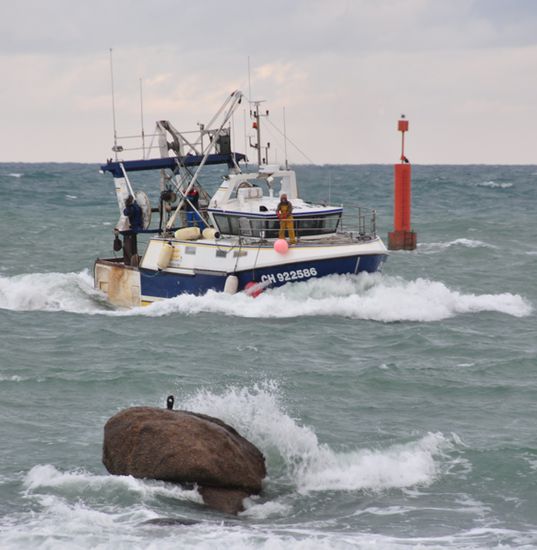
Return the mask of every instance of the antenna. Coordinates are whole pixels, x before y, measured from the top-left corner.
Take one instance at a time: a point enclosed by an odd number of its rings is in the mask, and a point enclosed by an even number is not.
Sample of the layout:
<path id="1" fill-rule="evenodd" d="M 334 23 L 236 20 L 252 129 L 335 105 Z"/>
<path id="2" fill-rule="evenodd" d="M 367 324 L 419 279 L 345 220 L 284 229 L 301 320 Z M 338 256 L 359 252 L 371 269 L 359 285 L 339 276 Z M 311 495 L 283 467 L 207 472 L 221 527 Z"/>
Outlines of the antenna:
<path id="1" fill-rule="evenodd" d="M 287 147 L 286 123 L 286 118 L 285 105 L 283 108 L 283 115 L 284 135 L 284 147 L 285 163 L 285 167 L 287 171 L 289 168 L 288 164 Z"/>
<path id="2" fill-rule="evenodd" d="M 113 63 L 113 51 L 111 47 L 109 51 L 110 55 L 110 61 L 111 83 L 112 105 L 114 141 L 113 151 L 114 151 L 116 161 L 118 160 L 117 151 L 118 153 L 117 138 L 116 122 L 115 107 L 115 97 L 114 86 Z"/>
<path id="3" fill-rule="evenodd" d="M 250 56 L 248 56 L 248 85 L 249 93 L 248 100 L 250 104 L 251 102 L 251 79 L 250 60 Z"/>
<path id="4" fill-rule="evenodd" d="M 263 164 L 267 163 L 267 159 L 262 159 L 262 154 L 260 121 L 261 117 L 268 117 L 269 113 L 268 109 L 264 114 L 259 112 L 260 104 L 264 102 L 264 100 L 250 102 L 254 105 L 253 113 L 251 110 L 250 115 L 254 120 L 253 127 L 256 131 L 257 139 L 257 143 L 255 144 L 250 143 L 250 147 L 257 149 L 258 163 L 259 168 Z M 268 149 L 269 145 L 267 145 L 266 150 L 266 156 L 268 156 Z"/>
<path id="5" fill-rule="evenodd" d="M 231 138 L 232 142 L 231 147 L 232 147 L 232 151 L 236 151 L 235 142 L 235 122 L 234 115 L 234 111 L 231 116 L 230 127 Z"/>
<path id="6" fill-rule="evenodd" d="M 245 155 L 247 152 L 247 134 L 246 115 L 246 109 L 243 109 L 243 117 L 244 137 L 244 149 Z M 248 156 L 246 156 L 246 166 L 248 166 Z"/>
<path id="7" fill-rule="evenodd" d="M 143 103 L 142 82 L 142 78 L 139 79 L 140 89 L 140 107 L 141 125 L 142 145 L 143 155 L 144 160 L 145 158 L 145 139 L 144 126 L 143 107 Z"/>

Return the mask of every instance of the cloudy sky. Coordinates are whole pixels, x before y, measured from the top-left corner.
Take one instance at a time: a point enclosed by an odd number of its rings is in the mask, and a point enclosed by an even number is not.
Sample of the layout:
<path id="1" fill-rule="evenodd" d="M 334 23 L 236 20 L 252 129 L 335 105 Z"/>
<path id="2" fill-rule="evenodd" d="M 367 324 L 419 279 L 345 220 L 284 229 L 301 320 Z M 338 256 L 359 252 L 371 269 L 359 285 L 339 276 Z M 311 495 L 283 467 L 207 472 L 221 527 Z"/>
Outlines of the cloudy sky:
<path id="1" fill-rule="evenodd" d="M 145 126 L 148 133 L 156 119 L 169 119 L 180 129 L 194 128 L 197 121 L 206 122 L 230 92 L 239 87 L 248 95 L 248 56 L 250 60 L 252 98 L 266 100 L 274 126 L 282 128 L 282 113 L 285 106 L 288 135 L 306 156 L 289 146 L 289 161 L 297 163 L 391 163 L 398 160 L 401 142 L 395 126 L 402 112 L 410 121 L 406 152 L 412 162 L 423 164 L 452 163 L 535 164 L 537 157 L 537 0 L 211 0 L 15 0 L 0 0 L 0 104 L 1 138 L 0 161 L 66 161 L 99 162 L 111 155 L 112 133 L 109 51 L 113 47 L 118 134 L 129 135 L 140 131 L 140 78 L 143 84 Z M 243 107 L 236 114 L 236 150 L 244 150 Z M 273 154 L 283 162 L 283 145 L 272 129 Z"/>

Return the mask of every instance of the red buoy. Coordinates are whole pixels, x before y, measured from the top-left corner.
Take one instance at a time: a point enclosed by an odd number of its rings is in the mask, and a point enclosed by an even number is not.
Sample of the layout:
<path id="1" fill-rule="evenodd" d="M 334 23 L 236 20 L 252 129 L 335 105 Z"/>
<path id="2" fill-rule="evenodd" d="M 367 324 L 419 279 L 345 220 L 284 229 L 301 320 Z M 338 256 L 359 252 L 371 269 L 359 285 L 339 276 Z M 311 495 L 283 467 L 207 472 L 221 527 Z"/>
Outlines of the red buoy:
<path id="1" fill-rule="evenodd" d="M 411 227 L 411 166 L 409 161 L 405 155 L 404 144 L 405 132 L 408 131 L 409 124 L 403 115 L 401 120 L 398 121 L 398 129 L 402 134 L 402 149 L 400 163 L 394 165 L 394 231 L 388 233 L 388 248 L 391 250 L 413 250 L 416 248 L 417 236 Z"/>
<path id="2" fill-rule="evenodd" d="M 250 281 L 245 284 L 244 290 L 246 294 L 254 298 L 258 296 L 264 291 L 264 287 L 261 284 L 254 281 Z"/>

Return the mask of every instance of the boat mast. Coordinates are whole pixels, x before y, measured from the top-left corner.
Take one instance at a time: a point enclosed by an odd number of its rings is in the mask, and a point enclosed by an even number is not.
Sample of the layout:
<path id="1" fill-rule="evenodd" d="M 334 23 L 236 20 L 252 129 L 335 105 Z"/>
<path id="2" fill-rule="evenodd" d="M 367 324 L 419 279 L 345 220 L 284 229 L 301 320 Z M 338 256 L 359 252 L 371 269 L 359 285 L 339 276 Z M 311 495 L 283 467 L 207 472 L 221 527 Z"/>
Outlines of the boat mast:
<path id="1" fill-rule="evenodd" d="M 115 102 L 114 82 L 113 67 L 113 58 L 112 47 L 109 51 L 110 57 L 110 61 L 111 83 L 112 107 L 113 121 L 114 145 L 112 151 L 113 149 L 116 161 L 118 160 L 118 156 L 117 133 L 116 125 Z"/>
<path id="2" fill-rule="evenodd" d="M 142 78 L 139 79 L 140 89 L 140 105 L 141 127 L 142 147 L 143 155 L 144 160 L 145 158 L 145 139 L 144 126 L 143 107 L 143 103 L 142 82 Z"/>
<path id="3" fill-rule="evenodd" d="M 256 131 L 257 143 L 253 144 L 252 145 L 250 137 L 250 146 L 251 147 L 257 150 L 258 166 L 260 166 L 264 163 L 268 163 L 268 158 L 262 159 L 261 134 L 260 121 L 261 117 L 269 117 L 269 112 L 267 109 L 264 113 L 260 113 L 259 108 L 260 104 L 266 100 L 261 100 L 259 101 L 255 101 L 249 102 L 254 106 L 253 110 L 250 110 L 250 116 L 254 118 L 253 127 Z M 268 157 L 268 148 L 270 147 L 270 143 L 267 143 L 266 150 L 266 157 Z"/>
<path id="4" fill-rule="evenodd" d="M 285 105 L 283 108 L 283 116 L 284 136 L 284 145 L 285 163 L 285 167 L 287 171 L 289 168 L 288 164 L 287 147 L 286 123 L 286 118 Z"/>

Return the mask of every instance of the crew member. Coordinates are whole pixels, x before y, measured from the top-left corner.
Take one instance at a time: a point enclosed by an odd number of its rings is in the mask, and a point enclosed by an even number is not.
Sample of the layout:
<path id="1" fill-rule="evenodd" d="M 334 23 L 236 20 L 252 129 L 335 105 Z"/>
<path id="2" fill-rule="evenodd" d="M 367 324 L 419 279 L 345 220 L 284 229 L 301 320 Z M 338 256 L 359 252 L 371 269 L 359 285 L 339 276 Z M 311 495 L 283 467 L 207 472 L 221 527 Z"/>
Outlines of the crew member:
<path id="1" fill-rule="evenodd" d="M 131 231 L 137 232 L 143 229 L 143 215 L 142 210 L 132 195 L 129 195 L 125 202 L 125 208 L 123 214 L 128 217 Z"/>
<path id="2" fill-rule="evenodd" d="M 199 226 L 202 230 L 206 225 L 198 213 L 199 211 L 199 192 L 196 187 L 192 187 L 187 195 L 186 208 L 187 222 L 187 226 Z"/>
<path id="3" fill-rule="evenodd" d="M 286 193 L 280 196 L 280 201 L 276 210 L 277 216 L 280 221 L 279 238 L 284 240 L 286 231 L 290 239 L 290 244 L 296 244 L 296 237 L 294 229 L 294 221 L 292 215 L 292 204 L 288 201 Z"/>
<path id="4" fill-rule="evenodd" d="M 130 229 L 123 233 L 124 237 L 123 249 L 124 251 L 124 263 L 128 265 L 137 265 L 138 260 L 137 249 L 137 233 L 143 229 L 143 213 L 141 208 L 132 195 L 129 195 L 125 202 L 125 206 L 123 213 L 129 220 Z"/>

